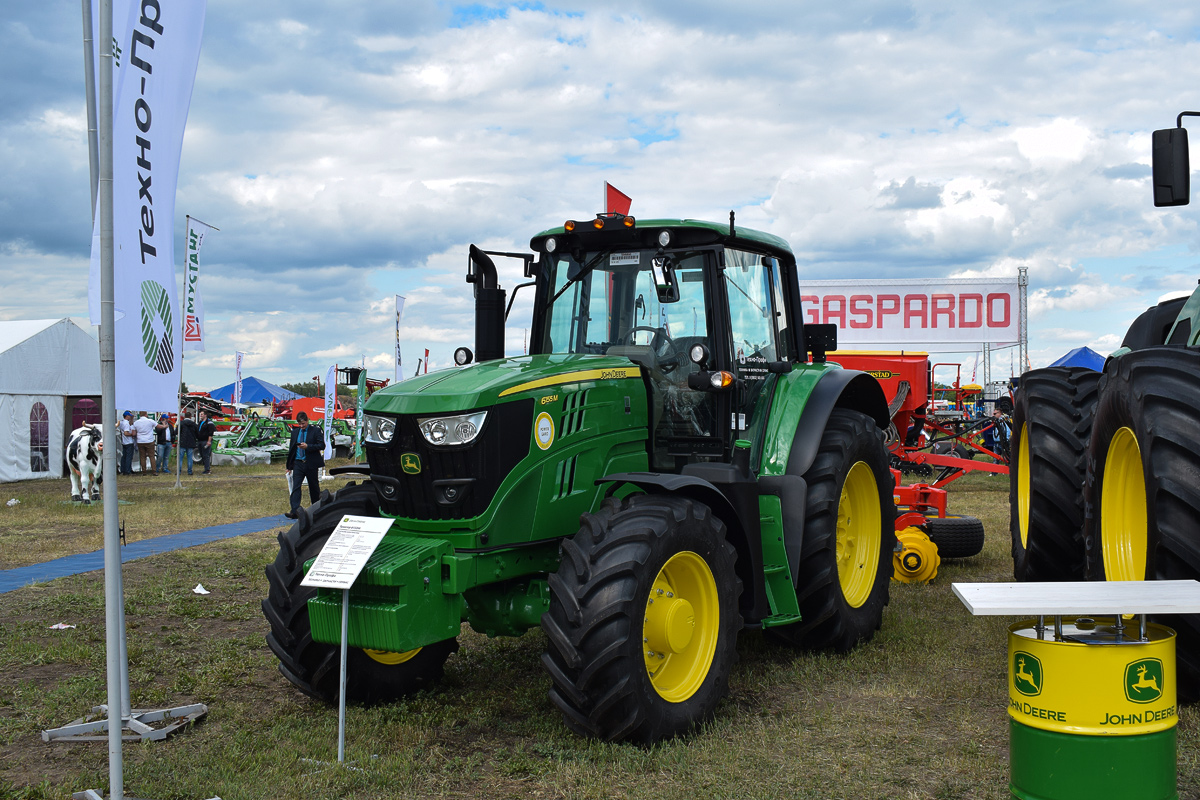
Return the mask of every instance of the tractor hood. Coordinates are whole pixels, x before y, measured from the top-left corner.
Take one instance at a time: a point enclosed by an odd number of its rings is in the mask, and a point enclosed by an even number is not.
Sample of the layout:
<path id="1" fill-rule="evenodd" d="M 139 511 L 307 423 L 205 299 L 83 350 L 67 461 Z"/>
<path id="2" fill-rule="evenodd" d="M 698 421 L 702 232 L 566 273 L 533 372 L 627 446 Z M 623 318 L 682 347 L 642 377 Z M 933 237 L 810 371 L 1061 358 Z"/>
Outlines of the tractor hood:
<path id="1" fill-rule="evenodd" d="M 451 368 L 415 377 L 376 392 L 368 399 L 365 408 L 369 413 L 406 414 L 445 413 L 487 407 L 512 400 L 552 395 L 560 388 L 604 381 L 635 379 L 641 383 L 642 368 L 623 357 L 594 355 L 531 355 L 482 362 L 463 368 Z"/>

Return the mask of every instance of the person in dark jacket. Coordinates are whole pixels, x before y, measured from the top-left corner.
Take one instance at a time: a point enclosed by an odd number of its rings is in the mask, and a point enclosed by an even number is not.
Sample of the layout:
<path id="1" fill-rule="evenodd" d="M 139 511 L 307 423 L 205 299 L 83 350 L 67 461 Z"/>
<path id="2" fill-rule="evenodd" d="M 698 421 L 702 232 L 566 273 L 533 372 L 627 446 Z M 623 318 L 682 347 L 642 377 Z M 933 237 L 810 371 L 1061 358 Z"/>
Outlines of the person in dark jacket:
<path id="1" fill-rule="evenodd" d="M 325 443 L 322 429 L 309 425 L 308 415 L 301 411 L 297 416 L 298 427 L 292 430 L 290 438 L 286 469 L 290 484 L 290 510 L 284 513 L 286 517 L 296 519 L 301 505 L 301 493 L 304 480 L 308 481 L 311 505 L 319 501 L 319 469 L 324 466 L 324 455 Z"/>
<path id="2" fill-rule="evenodd" d="M 211 474 L 211 458 L 212 438 L 215 431 L 215 425 L 209 417 L 209 411 L 200 410 L 200 422 L 197 434 L 198 446 L 204 468 L 202 474 Z"/>
<path id="3" fill-rule="evenodd" d="M 181 458 L 186 465 L 188 475 L 192 475 L 193 463 L 193 453 L 197 446 L 199 437 L 199 430 L 196 422 L 192 418 L 192 409 L 186 409 L 183 413 L 183 419 L 180 424 L 179 437 L 179 445 Z"/>

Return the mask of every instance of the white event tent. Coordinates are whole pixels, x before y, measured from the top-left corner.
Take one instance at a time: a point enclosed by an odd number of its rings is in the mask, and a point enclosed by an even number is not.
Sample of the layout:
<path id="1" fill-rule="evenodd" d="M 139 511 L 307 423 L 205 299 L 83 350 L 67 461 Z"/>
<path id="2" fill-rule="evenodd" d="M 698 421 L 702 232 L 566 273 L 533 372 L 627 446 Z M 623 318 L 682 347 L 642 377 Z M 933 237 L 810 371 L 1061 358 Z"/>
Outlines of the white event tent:
<path id="1" fill-rule="evenodd" d="M 0 321 L 0 442 L 0 483 L 34 478 L 61 477 L 64 473 L 64 451 L 67 437 L 75 424 L 83 421 L 98 422 L 101 390 L 99 343 L 83 328 L 69 318 L 42 320 Z"/>

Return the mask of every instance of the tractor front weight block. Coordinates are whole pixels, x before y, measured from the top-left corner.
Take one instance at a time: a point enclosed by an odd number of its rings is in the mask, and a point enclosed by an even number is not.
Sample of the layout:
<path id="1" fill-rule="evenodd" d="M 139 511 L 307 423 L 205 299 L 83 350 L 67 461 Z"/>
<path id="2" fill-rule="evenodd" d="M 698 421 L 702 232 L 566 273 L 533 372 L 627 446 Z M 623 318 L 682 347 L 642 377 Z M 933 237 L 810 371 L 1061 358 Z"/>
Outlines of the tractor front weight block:
<path id="1" fill-rule="evenodd" d="M 448 594 L 443 591 L 443 558 L 452 552 L 451 544 L 442 540 L 388 535 L 373 553 L 350 592 L 348 644 L 353 647 L 401 653 L 458 636 L 461 624 L 463 601 L 461 594 Z M 337 645 L 341 640 L 342 590 L 322 589 L 307 603 L 314 641 Z"/>

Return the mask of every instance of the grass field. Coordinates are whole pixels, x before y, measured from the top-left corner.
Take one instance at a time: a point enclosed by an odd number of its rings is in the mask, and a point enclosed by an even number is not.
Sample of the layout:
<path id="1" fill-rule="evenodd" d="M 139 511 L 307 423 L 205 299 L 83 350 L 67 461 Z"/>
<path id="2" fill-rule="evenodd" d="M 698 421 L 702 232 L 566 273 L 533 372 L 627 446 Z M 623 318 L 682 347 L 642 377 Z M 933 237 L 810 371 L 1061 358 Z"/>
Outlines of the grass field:
<path id="1" fill-rule="evenodd" d="M 488 639 L 465 628 L 439 688 L 400 704 L 348 711 L 347 756 L 359 769 L 313 767 L 301 759 L 336 760 L 337 711 L 302 696 L 280 675 L 263 639 L 268 627 L 258 607 L 267 590 L 263 569 L 278 551 L 273 530 L 128 563 L 124 569 L 133 706 L 146 709 L 203 701 L 211 710 L 203 723 L 163 743 L 124 747 L 126 793 L 153 798 L 439 797 L 638 798 L 1008 798 L 1005 631 L 1009 618 L 971 618 L 950 591 L 951 581 L 1009 581 L 1007 481 L 973 475 L 954 484 L 949 509 L 983 519 L 988 537 L 981 556 L 944 566 L 929 586 L 892 584 L 891 601 L 877 637 L 846 656 L 794 653 L 766 642 L 758 632 L 743 632 L 729 694 L 711 725 L 687 738 L 646 748 L 590 742 L 569 734 L 547 698 L 549 683 L 538 660 L 546 642 L 538 630 L 517 639 Z M 68 798 L 73 791 L 107 788 L 107 744 L 43 744 L 39 731 L 71 722 L 105 699 L 103 575 L 92 572 L 0 595 L 0 798 Z M 133 478 L 120 485 L 121 511 L 130 540 L 278 512 L 287 507 L 281 468 L 218 468 L 211 478 L 192 477 L 185 492 L 172 490 L 173 478 Z M 66 480 L 4 485 L 4 494 L 22 499 L 14 509 L 0 505 L 0 569 L 100 548 L 100 510 L 65 506 Z M 1179 785 L 1181 797 L 1200 797 L 1196 712 L 1186 707 L 1180 716 Z M 57 621 L 78 626 L 72 630 L 48 630 Z M 201 582 L 212 594 L 191 593 Z"/>

